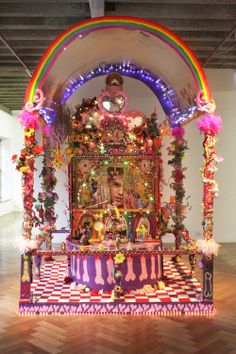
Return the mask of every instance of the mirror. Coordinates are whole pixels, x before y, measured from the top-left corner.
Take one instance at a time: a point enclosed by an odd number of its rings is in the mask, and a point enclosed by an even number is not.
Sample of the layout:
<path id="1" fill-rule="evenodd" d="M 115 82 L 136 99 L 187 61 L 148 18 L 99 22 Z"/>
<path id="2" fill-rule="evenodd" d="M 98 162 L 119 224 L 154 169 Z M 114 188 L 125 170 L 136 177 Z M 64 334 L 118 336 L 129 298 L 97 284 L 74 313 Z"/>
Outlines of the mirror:
<path id="1" fill-rule="evenodd" d="M 123 96 L 119 95 L 113 98 L 109 96 L 104 96 L 102 99 L 102 104 L 104 109 L 108 112 L 112 114 L 120 113 L 122 110 L 125 104 L 125 99 Z"/>

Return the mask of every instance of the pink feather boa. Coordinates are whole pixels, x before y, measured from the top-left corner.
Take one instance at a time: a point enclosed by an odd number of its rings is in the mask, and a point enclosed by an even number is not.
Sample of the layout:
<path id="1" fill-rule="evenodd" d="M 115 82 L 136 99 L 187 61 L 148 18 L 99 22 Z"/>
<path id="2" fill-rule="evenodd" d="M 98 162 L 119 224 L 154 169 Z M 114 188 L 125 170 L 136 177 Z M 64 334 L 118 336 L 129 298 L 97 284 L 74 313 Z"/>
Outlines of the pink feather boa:
<path id="1" fill-rule="evenodd" d="M 37 128 L 38 130 L 38 117 L 39 117 L 37 113 L 29 113 L 27 110 L 23 109 L 21 113 L 16 117 L 19 118 L 20 122 L 23 127 L 23 128 L 27 129 L 32 128 L 36 130 Z"/>
<path id="2" fill-rule="evenodd" d="M 218 134 L 222 129 L 222 124 L 221 117 L 216 115 L 210 114 L 205 114 L 202 118 L 197 121 L 197 125 L 200 131 L 205 133 Z"/>

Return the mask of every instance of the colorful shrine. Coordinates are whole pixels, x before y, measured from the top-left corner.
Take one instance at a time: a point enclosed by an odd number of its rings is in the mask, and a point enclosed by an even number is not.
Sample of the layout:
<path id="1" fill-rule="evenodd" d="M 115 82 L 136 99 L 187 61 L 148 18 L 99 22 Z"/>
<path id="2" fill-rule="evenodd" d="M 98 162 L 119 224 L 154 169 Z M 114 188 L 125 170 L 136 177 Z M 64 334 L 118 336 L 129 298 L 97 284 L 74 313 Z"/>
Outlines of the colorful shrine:
<path id="1" fill-rule="evenodd" d="M 26 104 L 19 117 L 25 133 L 25 144 L 19 155 L 12 157 L 22 175 L 24 209 L 23 234 L 19 242 L 21 252 L 21 285 L 19 307 L 19 314 L 144 314 L 177 315 L 184 314 L 209 315 L 214 313 L 213 292 L 213 257 L 217 254 L 219 246 L 213 239 L 213 223 L 214 199 L 218 191 L 214 176 L 217 163 L 221 161 L 215 150 L 217 136 L 221 129 L 221 119 L 215 113 L 215 105 L 203 69 L 188 46 L 169 30 L 159 25 L 140 19 L 124 17 L 104 17 L 81 22 L 62 33 L 51 45 L 42 57 L 26 91 Z M 196 118 L 198 127 L 203 134 L 204 160 L 202 171 L 203 193 L 203 208 L 202 215 L 203 235 L 201 240 L 194 241 L 184 223 L 188 209 L 184 186 L 185 170 L 183 159 L 188 148 L 183 127 Z M 160 122 L 156 109 L 151 107 L 149 115 L 137 109 L 129 110 L 129 98 L 125 88 L 125 77 L 139 80 L 151 90 L 160 104 L 166 117 Z M 55 172 L 61 169 L 66 170 L 67 182 L 69 229 L 57 229 L 56 203 L 60 203 L 60 194 L 55 192 L 57 180 Z M 72 107 L 72 97 L 87 82 L 103 75 L 104 83 L 95 97 L 86 97 Z M 169 137 L 168 162 L 171 168 L 170 185 L 172 194 L 168 200 L 163 200 L 163 191 L 166 185 L 163 176 L 163 139 Z M 35 159 L 42 156 L 42 169 L 40 174 L 42 190 L 35 194 Z M 55 235 L 65 233 L 65 239 L 58 249 L 53 246 Z M 174 235 L 174 245 L 167 247 L 162 243 L 165 235 Z"/>

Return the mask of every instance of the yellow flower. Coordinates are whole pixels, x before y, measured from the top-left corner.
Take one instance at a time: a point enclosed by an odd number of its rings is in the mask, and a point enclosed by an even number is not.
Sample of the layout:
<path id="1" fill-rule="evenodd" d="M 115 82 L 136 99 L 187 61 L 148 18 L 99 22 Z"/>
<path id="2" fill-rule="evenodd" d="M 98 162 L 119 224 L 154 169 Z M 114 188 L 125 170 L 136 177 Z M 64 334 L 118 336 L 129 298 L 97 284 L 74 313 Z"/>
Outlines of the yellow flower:
<path id="1" fill-rule="evenodd" d="M 24 133 L 24 134 L 26 137 L 30 137 L 34 134 L 35 130 L 33 128 L 29 128 L 31 129 L 27 129 L 29 130 Z"/>
<path id="2" fill-rule="evenodd" d="M 125 256 L 121 253 L 117 253 L 114 258 L 115 262 L 119 264 L 123 263 L 125 259 Z"/>
<path id="3" fill-rule="evenodd" d="M 118 293 L 122 292 L 121 291 L 121 286 L 119 286 L 117 285 L 114 290 Z"/>
<path id="4" fill-rule="evenodd" d="M 20 167 L 19 171 L 22 173 L 26 173 L 28 170 L 29 169 L 25 166 L 21 166 L 23 167 Z"/>
<path id="5" fill-rule="evenodd" d="M 104 251 L 104 245 L 103 244 L 99 244 L 98 248 L 100 252 L 101 250 L 101 252 Z"/>
<path id="6" fill-rule="evenodd" d="M 163 281 L 159 281 L 158 284 L 158 289 L 160 290 L 164 290 L 165 288 L 165 283 Z"/>
<path id="7" fill-rule="evenodd" d="M 71 155 L 73 153 L 73 149 L 72 149 L 68 147 L 68 149 L 67 147 L 65 151 L 66 155 Z"/>

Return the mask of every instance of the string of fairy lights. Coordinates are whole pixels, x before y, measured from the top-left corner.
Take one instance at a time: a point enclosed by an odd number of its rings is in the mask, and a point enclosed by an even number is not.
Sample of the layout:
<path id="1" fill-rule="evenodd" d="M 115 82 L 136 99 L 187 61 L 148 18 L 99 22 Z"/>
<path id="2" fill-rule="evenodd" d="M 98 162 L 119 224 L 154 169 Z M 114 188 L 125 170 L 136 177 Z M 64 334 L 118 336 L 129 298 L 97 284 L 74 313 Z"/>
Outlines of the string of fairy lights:
<path id="1" fill-rule="evenodd" d="M 180 125 L 189 119 L 197 110 L 197 108 L 195 104 L 184 110 L 181 109 L 177 95 L 174 89 L 168 85 L 166 83 L 163 78 L 161 78 L 147 70 L 134 64 L 128 63 L 109 64 L 96 67 L 84 75 L 78 74 L 77 78 L 70 78 L 65 82 L 60 104 L 52 99 L 51 104 L 40 109 L 39 113 L 43 116 L 44 120 L 49 124 L 56 120 L 58 104 L 65 105 L 72 95 L 78 90 L 87 82 L 97 77 L 107 75 L 112 72 L 116 72 L 122 75 L 136 79 L 142 82 L 151 89 L 159 101 L 168 119 L 171 126 Z"/>

